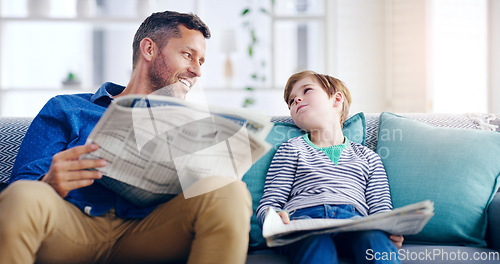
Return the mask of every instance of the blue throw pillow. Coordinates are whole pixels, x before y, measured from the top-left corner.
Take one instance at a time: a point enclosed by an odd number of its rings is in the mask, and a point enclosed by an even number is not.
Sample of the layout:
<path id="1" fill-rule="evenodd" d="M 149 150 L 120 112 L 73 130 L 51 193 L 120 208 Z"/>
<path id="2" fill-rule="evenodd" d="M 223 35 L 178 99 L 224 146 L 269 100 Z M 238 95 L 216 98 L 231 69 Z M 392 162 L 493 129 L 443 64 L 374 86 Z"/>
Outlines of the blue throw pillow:
<path id="1" fill-rule="evenodd" d="M 285 123 L 275 123 L 273 128 L 266 139 L 272 146 L 271 150 L 256 162 L 245 174 L 242 179 L 246 184 L 252 196 L 252 200 L 253 214 L 251 220 L 250 242 L 250 246 L 256 248 L 263 246 L 265 246 L 265 240 L 262 236 L 262 231 L 256 218 L 255 212 L 260 202 L 260 200 L 263 194 L 264 184 L 270 164 L 275 153 L 282 143 L 291 138 L 299 136 L 305 133 L 293 124 Z M 365 117 L 362 112 L 352 116 L 344 123 L 343 132 L 345 136 L 354 142 L 365 144 L 366 128 Z"/>
<path id="2" fill-rule="evenodd" d="M 432 244 L 464 245 L 485 246 L 485 235 L 487 220 L 486 212 L 490 202 L 498 188 L 498 182 L 500 174 L 500 133 L 480 130 L 436 127 L 389 113 L 381 113 L 379 123 L 377 152 L 380 156 L 387 172 L 393 204 L 395 208 L 428 199 L 434 202 L 435 214 L 419 234 L 405 237 L 405 242 Z"/>

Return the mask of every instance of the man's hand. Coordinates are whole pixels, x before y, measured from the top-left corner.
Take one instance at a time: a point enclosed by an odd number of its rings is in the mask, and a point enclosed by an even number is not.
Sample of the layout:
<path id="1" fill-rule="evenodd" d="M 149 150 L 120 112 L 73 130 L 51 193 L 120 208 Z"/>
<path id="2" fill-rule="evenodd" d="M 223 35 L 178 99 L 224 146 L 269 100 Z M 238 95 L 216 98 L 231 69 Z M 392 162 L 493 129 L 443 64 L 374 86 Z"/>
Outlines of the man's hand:
<path id="1" fill-rule="evenodd" d="M 94 180 L 102 177 L 102 174 L 98 171 L 86 170 L 89 169 L 99 167 L 103 167 L 107 164 L 106 160 L 101 159 L 97 160 L 79 160 L 79 157 L 83 154 L 92 152 L 98 149 L 98 144 L 87 144 L 89 145 L 77 146 L 60 152 L 53 156 L 49 172 L 40 180 L 47 183 L 54 188 L 57 193 L 63 198 L 72 190 L 88 186 L 92 184 Z"/>
<path id="2" fill-rule="evenodd" d="M 390 239 L 395 245 L 398 249 L 401 248 L 404 240 L 404 237 L 401 235 L 390 235 L 389 237 Z"/>

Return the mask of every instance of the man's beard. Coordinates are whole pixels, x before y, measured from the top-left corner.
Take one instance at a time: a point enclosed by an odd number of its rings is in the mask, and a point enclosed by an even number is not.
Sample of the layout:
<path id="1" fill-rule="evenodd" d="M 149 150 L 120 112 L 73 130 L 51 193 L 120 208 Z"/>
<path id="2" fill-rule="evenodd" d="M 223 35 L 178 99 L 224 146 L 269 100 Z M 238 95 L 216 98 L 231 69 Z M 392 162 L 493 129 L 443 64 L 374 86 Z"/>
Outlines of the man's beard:
<path id="1" fill-rule="evenodd" d="M 181 99 L 185 99 L 185 93 L 179 91 L 183 91 L 184 88 L 179 85 L 182 85 L 171 73 L 169 68 L 166 63 L 164 58 L 160 52 L 155 59 L 152 66 L 149 71 L 148 75 L 151 87 L 150 87 L 153 94 L 156 94 L 166 96 L 176 97 Z M 162 76 L 169 76 L 170 79 L 166 79 Z"/>

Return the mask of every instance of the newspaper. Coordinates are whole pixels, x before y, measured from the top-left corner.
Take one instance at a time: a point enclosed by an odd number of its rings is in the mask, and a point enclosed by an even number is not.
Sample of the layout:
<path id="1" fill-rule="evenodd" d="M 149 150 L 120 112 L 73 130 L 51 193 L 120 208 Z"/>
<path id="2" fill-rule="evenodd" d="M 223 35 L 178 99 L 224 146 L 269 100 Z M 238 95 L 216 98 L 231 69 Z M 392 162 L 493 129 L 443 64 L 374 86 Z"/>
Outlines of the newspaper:
<path id="1" fill-rule="evenodd" d="M 356 231 L 371 230 L 381 230 L 390 234 L 403 235 L 409 235 L 419 233 L 434 214 L 434 203 L 429 200 L 426 200 L 421 202 L 409 205 L 385 212 L 375 214 L 364 217 L 355 217 L 347 219 L 315 219 L 311 218 L 307 219 L 293 220 L 288 224 L 284 224 L 281 218 L 273 207 L 267 209 L 262 233 L 269 247 L 282 246 L 299 240 L 312 235 L 328 233 Z"/>
<path id="2" fill-rule="evenodd" d="M 241 179 L 246 171 L 261 157 L 270 150 L 271 146 L 265 140 L 273 125 L 268 116 L 262 115 L 243 109 L 228 109 L 199 106 L 176 98 L 156 95 L 130 95 L 117 98 L 107 109 L 87 139 L 87 143 L 97 143 L 100 147 L 97 151 L 81 156 L 85 159 L 107 159 L 108 165 L 98 169 L 104 176 L 98 182 L 111 189 L 136 205 L 145 206 L 165 201 L 182 192 L 187 199 L 221 186 L 216 186 L 211 189 L 189 191 L 191 186 L 203 179 L 214 176 L 223 177 L 230 180 L 226 184 L 232 181 Z"/>

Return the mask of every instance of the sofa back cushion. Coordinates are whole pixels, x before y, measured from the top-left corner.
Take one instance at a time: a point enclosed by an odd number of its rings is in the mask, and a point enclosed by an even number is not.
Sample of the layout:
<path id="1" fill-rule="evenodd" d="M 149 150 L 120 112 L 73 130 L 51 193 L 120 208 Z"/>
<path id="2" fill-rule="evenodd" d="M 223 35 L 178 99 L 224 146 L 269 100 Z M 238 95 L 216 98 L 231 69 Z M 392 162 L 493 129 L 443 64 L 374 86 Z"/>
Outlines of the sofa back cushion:
<path id="1" fill-rule="evenodd" d="M 492 131 L 483 131 L 475 129 L 441 128 L 405 118 L 391 113 L 383 113 L 380 117 L 378 136 L 377 152 L 381 157 L 388 176 L 393 204 L 395 208 L 424 200 L 430 200 L 434 202 L 435 212 L 434 216 L 419 234 L 405 237 L 407 242 L 482 246 L 486 245 L 485 236 L 488 205 L 496 194 L 500 173 L 500 133 Z"/>
<path id="2" fill-rule="evenodd" d="M 0 120 L 0 183 L 7 183 L 9 179 L 14 162 L 21 143 L 28 128 L 33 118 L 8 118 L 2 117 Z"/>
<path id="3" fill-rule="evenodd" d="M 500 116 L 496 116 L 491 114 L 464 114 L 436 113 L 406 113 L 401 115 L 408 119 L 417 121 L 437 127 L 461 128 L 468 129 L 491 130 L 495 130 L 500 131 L 500 127 L 495 127 L 492 123 L 496 120 L 500 121 Z M 380 113 L 365 113 L 367 131 L 366 129 L 366 146 L 375 151 L 377 146 L 379 121 Z"/>

